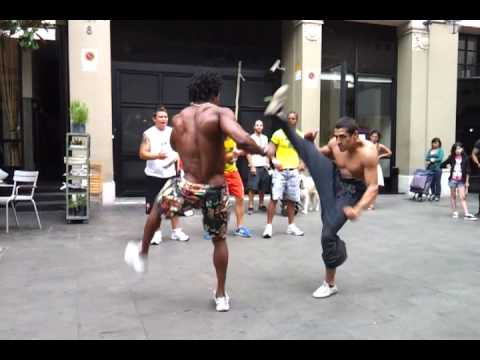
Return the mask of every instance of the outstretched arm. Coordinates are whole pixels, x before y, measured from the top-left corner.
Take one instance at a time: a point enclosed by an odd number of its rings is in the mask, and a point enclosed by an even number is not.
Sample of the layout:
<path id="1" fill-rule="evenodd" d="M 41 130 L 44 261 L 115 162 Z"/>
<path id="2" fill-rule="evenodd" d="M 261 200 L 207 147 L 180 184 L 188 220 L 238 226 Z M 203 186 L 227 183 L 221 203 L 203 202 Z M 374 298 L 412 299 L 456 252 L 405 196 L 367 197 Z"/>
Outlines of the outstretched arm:
<path id="1" fill-rule="evenodd" d="M 227 108 L 220 108 L 219 113 L 220 121 L 220 125 L 222 132 L 229 136 L 234 140 L 237 145 L 238 149 L 246 151 L 248 153 L 266 155 L 266 150 L 259 147 L 256 143 L 250 136 L 238 123 L 235 119 L 234 112 Z"/>

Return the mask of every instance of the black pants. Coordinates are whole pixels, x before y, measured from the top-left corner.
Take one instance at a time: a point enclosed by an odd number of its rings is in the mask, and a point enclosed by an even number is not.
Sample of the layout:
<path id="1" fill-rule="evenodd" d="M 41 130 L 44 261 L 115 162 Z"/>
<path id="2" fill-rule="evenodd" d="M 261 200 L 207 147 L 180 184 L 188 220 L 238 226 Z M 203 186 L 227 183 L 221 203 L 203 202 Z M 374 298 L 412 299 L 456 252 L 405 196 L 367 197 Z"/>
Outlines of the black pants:
<path id="1" fill-rule="evenodd" d="M 442 169 L 434 169 L 436 170 L 432 170 L 433 176 L 431 186 L 431 191 L 432 195 L 434 195 L 438 197 L 440 197 L 441 193 L 441 183 L 442 173 Z"/>
<path id="2" fill-rule="evenodd" d="M 479 207 L 478 213 L 480 214 L 480 191 L 478 195 L 479 205 L 478 204 Z"/>
<path id="3" fill-rule="evenodd" d="M 151 209 L 155 201 L 157 195 L 162 189 L 166 183 L 170 178 L 160 178 L 152 176 L 145 175 L 145 190 L 146 206 L 145 210 L 147 215 L 151 212 Z"/>
<path id="4" fill-rule="evenodd" d="M 344 206 L 352 206 L 360 200 L 366 189 L 365 184 L 361 181 L 353 179 L 342 179 L 338 170 L 334 165 L 332 161 L 319 152 L 314 143 L 304 139 L 296 134 L 295 129 L 283 121 L 274 118 L 283 130 L 293 146 L 309 170 L 314 182 L 320 198 L 321 208 L 321 217 L 323 225 L 321 236 L 322 249 L 323 249 L 322 257 L 327 268 L 334 269 L 344 263 L 347 258 L 346 246 L 344 241 L 341 240 L 337 234 L 347 220 L 343 210 Z"/>

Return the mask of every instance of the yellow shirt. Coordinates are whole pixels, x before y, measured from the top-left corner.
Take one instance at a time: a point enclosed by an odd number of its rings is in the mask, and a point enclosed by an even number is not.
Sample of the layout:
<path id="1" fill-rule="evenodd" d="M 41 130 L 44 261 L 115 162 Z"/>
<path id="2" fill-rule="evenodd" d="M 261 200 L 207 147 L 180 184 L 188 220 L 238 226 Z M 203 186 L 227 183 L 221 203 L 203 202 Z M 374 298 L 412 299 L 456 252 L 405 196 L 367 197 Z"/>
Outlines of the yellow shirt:
<path id="1" fill-rule="evenodd" d="M 229 137 L 228 136 L 224 142 L 225 155 L 233 152 L 236 147 L 236 144 L 234 140 Z M 231 163 L 225 163 L 224 172 L 233 172 L 238 170 L 235 162 Z"/>
<path id="2" fill-rule="evenodd" d="M 295 168 L 299 166 L 300 159 L 296 151 L 293 147 L 282 129 L 279 129 L 272 135 L 271 142 L 277 146 L 276 157 L 284 169 Z M 297 134 L 303 138 L 303 134 L 300 130 L 296 129 Z"/>

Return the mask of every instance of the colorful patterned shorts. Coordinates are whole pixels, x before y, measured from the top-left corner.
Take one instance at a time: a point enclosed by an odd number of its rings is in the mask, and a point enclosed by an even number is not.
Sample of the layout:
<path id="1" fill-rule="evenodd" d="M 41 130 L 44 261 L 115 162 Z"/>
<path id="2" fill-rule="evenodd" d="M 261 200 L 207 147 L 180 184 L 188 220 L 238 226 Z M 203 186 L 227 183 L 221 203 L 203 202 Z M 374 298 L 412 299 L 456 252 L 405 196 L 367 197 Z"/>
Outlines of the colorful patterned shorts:
<path id="1" fill-rule="evenodd" d="M 202 209 L 204 229 L 213 237 L 220 237 L 225 238 L 229 216 L 229 198 L 226 185 L 215 187 L 209 185 L 192 183 L 182 178 L 177 177 L 169 180 L 157 196 L 155 203 L 160 209 L 160 213 L 169 218 L 183 213 L 188 210 L 197 209 Z"/>

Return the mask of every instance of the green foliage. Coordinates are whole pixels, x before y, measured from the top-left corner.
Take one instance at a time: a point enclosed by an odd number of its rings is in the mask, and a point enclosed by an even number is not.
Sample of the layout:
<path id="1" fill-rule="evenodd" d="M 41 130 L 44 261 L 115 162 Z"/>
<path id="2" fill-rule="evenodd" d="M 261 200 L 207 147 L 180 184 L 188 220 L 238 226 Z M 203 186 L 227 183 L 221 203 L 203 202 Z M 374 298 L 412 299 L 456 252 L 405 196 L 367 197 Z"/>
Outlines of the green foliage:
<path id="1" fill-rule="evenodd" d="M 86 123 L 88 119 L 88 108 L 86 104 L 77 100 L 75 100 L 71 102 L 70 109 L 70 116 L 74 124 L 80 124 L 78 125 L 86 124 Z"/>
<path id="2" fill-rule="evenodd" d="M 86 193 L 84 196 L 83 194 L 78 196 L 78 207 L 86 207 L 87 205 L 87 197 Z"/>
<path id="3" fill-rule="evenodd" d="M 71 196 L 68 200 L 68 208 L 71 209 L 76 209 L 77 207 L 77 203 Z"/>
<path id="4" fill-rule="evenodd" d="M 38 30 L 43 29 L 53 26 L 42 22 L 44 20 L 0 20 L 0 41 L 2 37 L 10 37 L 18 33 L 23 32 L 18 38 L 19 44 L 22 48 L 35 50 L 39 48 L 39 41 L 34 37 L 37 37 L 43 40 L 39 34 L 38 35 Z"/>

